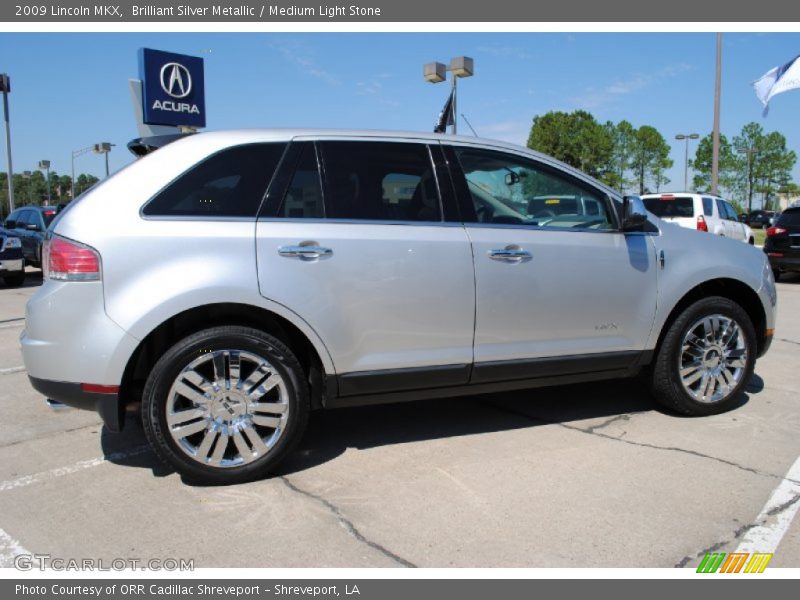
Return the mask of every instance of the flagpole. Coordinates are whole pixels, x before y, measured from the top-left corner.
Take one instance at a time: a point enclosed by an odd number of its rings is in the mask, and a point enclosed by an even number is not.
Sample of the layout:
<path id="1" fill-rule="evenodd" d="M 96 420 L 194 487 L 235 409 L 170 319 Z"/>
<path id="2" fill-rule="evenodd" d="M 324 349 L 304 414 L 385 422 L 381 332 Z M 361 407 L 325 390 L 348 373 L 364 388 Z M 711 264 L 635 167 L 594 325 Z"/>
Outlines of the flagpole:
<path id="1" fill-rule="evenodd" d="M 717 33 L 716 44 L 716 64 L 715 87 L 714 112 L 714 118 L 712 138 L 712 161 L 711 184 L 711 193 L 718 196 L 719 158 L 720 130 L 720 107 L 721 85 L 721 64 L 722 42 L 722 33 Z"/>
<path id="2" fill-rule="evenodd" d="M 453 127 L 452 131 L 453 135 L 457 135 L 457 81 L 458 77 L 454 75 L 452 77 L 452 107 L 453 123 Z"/>

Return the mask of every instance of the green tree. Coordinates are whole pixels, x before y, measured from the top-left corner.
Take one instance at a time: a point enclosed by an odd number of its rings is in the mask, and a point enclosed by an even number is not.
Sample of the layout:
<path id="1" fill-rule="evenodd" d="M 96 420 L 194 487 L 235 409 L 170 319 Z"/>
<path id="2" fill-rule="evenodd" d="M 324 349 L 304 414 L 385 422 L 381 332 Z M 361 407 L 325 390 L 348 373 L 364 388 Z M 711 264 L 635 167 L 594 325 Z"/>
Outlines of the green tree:
<path id="1" fill-rule="evenodd" d="M 739 166 L 736 155 L 731 144 L 725 135 L 720 134 L 718 185 L 719 191 L 728 197 L 740 197 L 740 177 L 738 172 Z M 713 145 L 712 134 L 708 134 L 700 140 L 696 150 L 694 159 L 689 161 L 689 166 L 694 170 L 693 185 L 694 189 L 700 192 L 710 192 L 711 186 L 712 159 Z"/>
<path id="2" fill-rule="evenodd" d="M 616 124 L 610 121 L 606 122 L 605 127 L 612 140 L 611 162 L 607 169 L 603 180 L 606 184 L 622 193 L 632 183 L 627 177 L 632 162 L 636 136 L 636 130 L 630 122 L 624 120 Z"/>
<path id="3" fill-rule="evenodd" d="M 528 141 L 528 147 L 551 156 L 581 170 L 586 173 L 599 179 L 604 178 L 611 167 L 613 141 L 609 130 L 598 122 L 589 112 L 577 110 L 571 113 L 552 112 L 534 117 Z"/>
<path id="4" fill-rule="evenodd" d="M 658 188 L 664 181 L 663 172 L 673 166 L 673 161 L 669 158 L 670 148 L 663 136 L 652 126 L 645 125 L 637 129 L 633 142 L 631 167 L 636 177 L 640 194 L 645 193 L 646 183 L 651 179 Z"/>
<path id="5" fill-rule="evenodd" d="M 765 134 L 763 128 L 758 123 L 752 122 L 744 126 L 739 136 L 734 137 L 733 146 L 737 149 L 755 149 L 755 154 L 737 153 L 737 167 L 738 179 L 746 191 L 744 201 L 751 212 L 753 196 L 757 192 L 762 194 L 762 206 L 767 207 L 771 198 L 782 185 L 786 185 L 791 180 L 791 172 L 797 160 L 796 152 L 786 149 L 786 138 L 780 132 L 772 132 Z"/>

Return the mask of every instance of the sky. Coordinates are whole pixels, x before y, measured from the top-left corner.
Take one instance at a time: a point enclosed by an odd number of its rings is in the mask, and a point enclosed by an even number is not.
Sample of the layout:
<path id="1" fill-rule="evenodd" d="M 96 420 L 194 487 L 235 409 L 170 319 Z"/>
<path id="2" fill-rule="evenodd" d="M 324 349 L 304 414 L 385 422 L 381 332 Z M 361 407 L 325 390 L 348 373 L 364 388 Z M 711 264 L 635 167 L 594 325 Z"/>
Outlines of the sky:
<path id="1" fill-rule="evenodd" d="M 422 77 L 423 64 L 462 55 L 474 57 L 475 76 L 459 81 L 458 114 L 464 114 L 479 135 L 525 145 L 533 116 L 555 110 L 589 110 L 599 121 L 628 119 L 634 126 L 651 125 L 660 130 L 672 147 L 671 189 L 683 189 L 684 143 L 673 139 L 677 133 L 709 134 L 712 128 L 716 34 L 710 33 L 187 33 L 1 33 L 0 38 L 0 71 L 11 75 L 10 112 L 14 171 L 33 170 L 41 159 L 51 160 L 53 170 L 69 175 L 71 151 L 104 141 L 116 144 L 109 157 L 112 172 L 134 160 L 124 144 L 138 136 L 127 79 L 138 77 L 137 49 L 147 47 L 204 57 L 208 129 L 263 127 L 333 127 L 431 131 L 449 91 L 448 84 L 427 84 Z M 726 33 L 723 37 L 721 132 L 731 138 L 750 120 L 786 135 L 788 147 L 800 154 L 800 89 L 774 97 L 766 119 L 750 84 L 764 73 L 800 54 L 800 33 Z M 76 171 L 104 175 L 103 157 L 90 153 L 76 158 Z M 459 133 L 472 133 L 460 117 Z M 792 175 L 800 181 L 800 164 Z M 0 170 L 5 171 L 5 145 Z M 690 142 L 690 159 L 696 142 Z"/>

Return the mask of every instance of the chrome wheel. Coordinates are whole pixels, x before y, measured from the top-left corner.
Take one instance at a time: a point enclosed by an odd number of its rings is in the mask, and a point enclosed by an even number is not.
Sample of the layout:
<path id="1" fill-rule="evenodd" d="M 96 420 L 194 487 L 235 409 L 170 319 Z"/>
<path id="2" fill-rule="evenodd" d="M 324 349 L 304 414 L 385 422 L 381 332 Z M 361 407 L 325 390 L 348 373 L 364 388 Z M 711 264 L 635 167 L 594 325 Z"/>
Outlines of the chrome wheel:
<path id="1" fill-rule="evenodd" d="M 747 365 L 748 351 L 746 339 L 741 327 L 735 320 L 720 314 L 713 314 L 697 320 L 688 330 L 683 339 L 679 364 L 681 381 L 684 388 L 694 400 L 704 403 L 714 403 L 726 399 L 741 381 Z"/>
<path id="2" fill-rule="evenodd" d="M 234 467 L 252 462 L 268 453 L 275 445 L 285 431 L 290 416 L 287 387 L 283 378 L 267 360 L 251 352 L 229 349 L 205 352 L 186 366 L 175 379 L 168 393 L 166 405 L 166 422 L 171 437 L 183 452 L 199 463 L 214 467 Z"/>

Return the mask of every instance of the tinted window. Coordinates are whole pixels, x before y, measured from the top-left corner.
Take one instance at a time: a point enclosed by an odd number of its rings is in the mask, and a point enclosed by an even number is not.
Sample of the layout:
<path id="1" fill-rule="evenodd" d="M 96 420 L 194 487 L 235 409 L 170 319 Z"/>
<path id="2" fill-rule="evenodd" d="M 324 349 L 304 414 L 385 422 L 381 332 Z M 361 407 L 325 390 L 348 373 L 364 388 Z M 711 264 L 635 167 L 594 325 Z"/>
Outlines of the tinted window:
<path id="1" fill-rule="evenodd" d="M 231 148 L 220 152 L 206 159 L 173 181 L 144 207 L 143 214 L 150 216 L 223 216 L 254 217 L 268 185 L 285 148 L 285 144 L 254 144 Z"/>
<path id="2" fill-rule="evenodd" d="M 725 208 L 726 216 L 729 220 L 735 221 L 739 219 L 737 219 L 737 214 L 735 210 L 731 204 L 726 201 L 723 204 Z"/>
<path id="3" fill-rule="evenodd" d="M 414 221 L 441 221 L 441 213 L 439 196 L 427 146 L 412 143 L 366 142 L 325 142 L 319 145 L 323 152 L 326 183 L 326 215 L 331 218 L 377 220 Z"/>
<path id="4" fill-rule="evenodd" d="M 678 197 L 671 195 L 663 195 L 659 197 L 642 199 L 648 211 L 661 218 L 689 218 L 694 217 L 694 199 L 691 197 Z"/>
<path id="5" fill-rule="evenodd" d="M 787 210 L 779 216 L 776 224 L 786 226 L 800 226 L 800 210 Z"/>
<path id="6" fill-rule="evenodd" d="M 724 219 L 728 219 L 727 208 L 726 210 L 725 202 L 717 198 L 716 202 L 719 215 L 718 214 L 719 218 Z"/>
<path id="7" fill-rule="evenodd" d="M 325 216 L 316 152 L 313 144 L 306 144 L 303 148 L 301 155 L 280 209 L 277 216 L 288 218 L 321 218 Z"/>
<path id="8" fill-rule="evenodd" d="M 466 179 L 478 222 L 505 224 L 520 224 L 544 227 L 587 228 L 607 229 L 612 227 L 605 200 L 592 189 L 578 183 L 564 175 L 550 170 L 534 162 L 520 157 L 487 151 L 457 147 L 456 152 Z"/>
<path id="9" fill-rule="evenodd" d="M 31 211 L 27 210 L 22 210 L 17 218 L 17 228 L 24 228 L 30 223 L 35 222 L 31 218 Z"/>
<path id="10" fill-rule="evenodd" d="M 704 216 L 713 216 L 713 202 L 712 198 L 706 197 L 702 197 L 703 211 Z"/>

